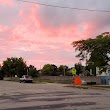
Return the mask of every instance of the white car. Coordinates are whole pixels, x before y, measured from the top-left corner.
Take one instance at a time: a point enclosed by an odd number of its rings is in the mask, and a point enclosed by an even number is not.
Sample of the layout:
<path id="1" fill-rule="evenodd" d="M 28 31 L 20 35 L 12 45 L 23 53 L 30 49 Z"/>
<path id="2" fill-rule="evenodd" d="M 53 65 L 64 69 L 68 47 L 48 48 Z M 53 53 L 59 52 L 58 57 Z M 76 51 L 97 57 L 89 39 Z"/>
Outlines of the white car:
<path id="1" fill-rule="evenodd" d="M 88 83 L 86 81 L 82 80 L 80 81 L 82 81 L 82 85 L 86 85 Z"/>
<path id="2" fill-rule="evenodd" d="M 33 81 L 32 77 L 27 75 L 23 75 L 20 79 L 20 83 L 23 82 L 25 83 L 28 82 L 32 83 Z"/>

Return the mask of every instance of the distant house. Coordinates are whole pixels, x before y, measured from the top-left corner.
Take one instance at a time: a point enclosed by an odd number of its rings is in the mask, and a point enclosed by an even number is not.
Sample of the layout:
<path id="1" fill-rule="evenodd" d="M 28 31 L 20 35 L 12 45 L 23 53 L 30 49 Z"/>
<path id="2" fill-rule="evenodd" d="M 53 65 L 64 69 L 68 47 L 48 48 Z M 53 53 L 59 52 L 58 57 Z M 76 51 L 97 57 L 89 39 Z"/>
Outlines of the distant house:
<path id="1" fill-rule="evenodd" d="M 105 67 L 101 68 L 96 67 L 96 75 L 101 77 L 101 83 L 105 85 L 110 85 L 110 65 L 106 65 L 108 66 L 103 66 Z"/>
<path id="2" fill-rule="evenodd" d="M 110 65 L 108 65 L 101 68 L 97 67 L 96 68 L 96 76 L 110 76 Z"/>

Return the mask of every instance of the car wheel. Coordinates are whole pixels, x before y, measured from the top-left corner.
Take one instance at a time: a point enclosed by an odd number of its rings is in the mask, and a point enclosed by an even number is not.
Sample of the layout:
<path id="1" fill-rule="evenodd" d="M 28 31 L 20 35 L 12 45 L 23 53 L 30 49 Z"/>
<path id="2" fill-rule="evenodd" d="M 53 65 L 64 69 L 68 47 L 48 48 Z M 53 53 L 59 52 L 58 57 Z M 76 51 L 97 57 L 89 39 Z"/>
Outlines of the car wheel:
<path id="1" fill-rule="evenodd" d="M 23 82 L 24 83 L 26 83 L 25 79 Z"/>
<path id="2" fill-rule="evenodd" d="M 32 83 L 32 81 L 29 82 Z"/>

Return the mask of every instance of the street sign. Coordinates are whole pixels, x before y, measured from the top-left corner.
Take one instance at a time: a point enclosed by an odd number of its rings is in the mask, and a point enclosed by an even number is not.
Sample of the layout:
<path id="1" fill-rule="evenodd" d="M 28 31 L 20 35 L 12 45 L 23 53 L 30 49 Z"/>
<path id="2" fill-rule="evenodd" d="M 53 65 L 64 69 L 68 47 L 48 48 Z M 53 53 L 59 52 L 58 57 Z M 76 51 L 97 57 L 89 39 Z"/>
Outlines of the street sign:
<path id="1" fill-rule="evenodd" d="M 73 75 L 76 75 L 76 69 L 74 68 L 73 67 L 71 71 Z"/>

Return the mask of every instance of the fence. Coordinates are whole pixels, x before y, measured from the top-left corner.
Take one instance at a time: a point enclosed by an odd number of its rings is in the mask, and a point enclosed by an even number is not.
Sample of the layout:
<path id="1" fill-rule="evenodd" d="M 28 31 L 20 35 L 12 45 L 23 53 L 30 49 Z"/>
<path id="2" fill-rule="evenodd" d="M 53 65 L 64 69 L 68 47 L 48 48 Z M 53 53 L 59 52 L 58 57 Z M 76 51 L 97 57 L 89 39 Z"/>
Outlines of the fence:
<path id="1" fill-rule="evenodd" d="M 58 80 L 63 81 L 64 80 L 70 82 L 74 81 L 73 80 L 73 76 L 40 76 L 39 79 L 44 80 Z M 81 79 L 87 82 L 96 82 L 96 84 L 101 84 L 101 77 L 89 76 L 87 77 L 85 76 L 79 78 L 81 78 Z"/>

